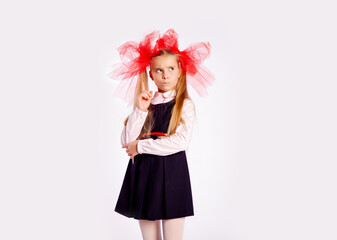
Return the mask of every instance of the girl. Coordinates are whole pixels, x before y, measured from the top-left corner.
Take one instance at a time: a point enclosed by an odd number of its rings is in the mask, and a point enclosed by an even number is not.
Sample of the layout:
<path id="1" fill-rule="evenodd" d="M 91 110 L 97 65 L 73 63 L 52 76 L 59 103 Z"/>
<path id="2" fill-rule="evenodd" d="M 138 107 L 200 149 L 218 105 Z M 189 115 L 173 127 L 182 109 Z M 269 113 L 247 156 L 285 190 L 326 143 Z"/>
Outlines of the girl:
<path id="1" fill-rule="evenodd" d="M 177 35 L 172 28 L 157 40 L 154 49 L 151 44 L 158 34 L 156 31 L 146 36 L 143 42 L 130 48 L 130 42 L 120 48 L 120 53 L 124 56 L 127 50 L 134 49 L 138 50 L 138 55 L 113 72 L 113 78 L 124 73 L 124 80 L 140 75 L 135 88 L 134 109 L 125 121 L 121 137 L 121 144 L 130 158 L 116 206 L 115 211 L 127 217 L 133 217 L 139 221 L 143 239 L 148 240 L 161 240 L 161 223 L 165 240 L 176 240 L 183 239 L 185 217 L 194 215 L 193 201 L 187 160 L 185 151 L 190 141 L 195 118 L 194 105 L 188 94 L 186 74 L 189 74 L 194 81 L 190 81 L 201 94 L 210 83 L 214 82 L 214 77 L 205 68 L 201 68 L 200 63 L 207 57 L 210 48 L 209 44 L 194 45 L 182 52 L 178 51 Z M 153 94 L 148 88 L 147 65 L 150 69 L 148 74 L 159 90 Z M 116 93 L 121 93 L 121 87 Z M 196 71 L 198 67 L 202 72 Z M 196 78 L 199 82 L 195 82 Z"/>

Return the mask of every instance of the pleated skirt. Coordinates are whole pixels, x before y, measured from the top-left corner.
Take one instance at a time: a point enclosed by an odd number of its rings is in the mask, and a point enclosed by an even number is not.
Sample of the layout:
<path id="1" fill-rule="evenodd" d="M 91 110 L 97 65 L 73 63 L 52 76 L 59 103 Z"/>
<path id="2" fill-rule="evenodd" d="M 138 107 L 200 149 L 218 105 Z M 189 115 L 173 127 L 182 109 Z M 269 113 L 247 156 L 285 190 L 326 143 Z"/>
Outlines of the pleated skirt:
<path id="1" fill-rule="evenodd" d="M 139 154 L 134 157 L 135 162 L 133 164 L 130 158 L 120 192 L 115 208 L 116 212 L 130 218 L 150 220 L 166 219 L 170 219 L 189 216 L 193 216 L 194 214 L 192 193 L 189 170 L 185 151 L 181 151 L 170 155 L 162 156 L 147 154 Z"/>

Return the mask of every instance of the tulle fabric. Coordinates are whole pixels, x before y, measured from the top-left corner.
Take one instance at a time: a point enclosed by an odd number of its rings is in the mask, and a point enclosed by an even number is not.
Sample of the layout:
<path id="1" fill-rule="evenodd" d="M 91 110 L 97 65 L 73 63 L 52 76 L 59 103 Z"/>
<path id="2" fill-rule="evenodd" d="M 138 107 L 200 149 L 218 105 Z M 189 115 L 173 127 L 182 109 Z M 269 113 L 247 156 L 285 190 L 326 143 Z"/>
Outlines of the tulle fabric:
<path id="1" fill-rule="evenodd" d="M 117 50 L 119 52 L 122 63 L 115 64 L 111 66 L 112 70 L 108 75 L 110 78 L 121 81 L 114 92 L 114 96 L 118 97 L 126 101 L 128 105 L 132 105 L 134 97 L 136 93 L 136 89 L 139 79 L 139 74 L 144 71 L 146 71 L 148 66 L 150 65 L 151 57 L 153 54 L 153 42 L 159 35 L 159 31 L 154 31 L 146 36 L 142 41 L 138 43 L 133 41 L 129 41 L 120 46 Z"/>
<path id="2" fill-rule="evenodd" d="M 168 49 L 178 55 L 181 66 L 186 73 L 187 77 L 187 81 L 196 91 L 201 96 L 207 95 L 207 89 L 215 80 L 214 76 L 202 63 L 210 54 L 211 46 L 209 42 L 194 43 L 181 52 L 178 47 L 178 34 L 172 29 L 168 29 L 161 37 L 158 31 L 154 31 L 144 37 L 144 39 L 138 43 L 133 41 L 129 41 L 122 45 L 118 49 L 122 63 L 112 65 L 112 70 L 108 75 L 110 78 L 121 81 L 115 90 L 114 95 L 126 101 L 129 105 L 133 104 L 133 100 L 135 96 L 140 73 L 149 70 L 151 59 L 154 56 L 162 49 Z"/>
<path id="3" fill-rule="evenodd" d="M 206 43 L 197 43 L 192 45 L 185 50 L 181 52 L 180 58 L 182 66 L 185 70 L 187 75 L 187 81 L 196 91 L 200 96 L 207 96 L 207 88 L 214 83 L 215 79 L 214 75 L 201 63 L 210 55 L 210 51 L 211 47 L 209 42 Z"/>

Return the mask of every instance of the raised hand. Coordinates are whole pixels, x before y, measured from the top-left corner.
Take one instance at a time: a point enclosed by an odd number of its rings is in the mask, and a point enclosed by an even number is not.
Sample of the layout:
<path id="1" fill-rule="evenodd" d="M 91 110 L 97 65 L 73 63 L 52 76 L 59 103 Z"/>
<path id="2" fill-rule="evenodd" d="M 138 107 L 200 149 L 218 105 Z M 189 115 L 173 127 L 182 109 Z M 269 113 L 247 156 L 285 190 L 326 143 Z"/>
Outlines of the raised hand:
<path id="1" fill-rule="evenodd" d="M 140 94 L 137 95 L 137 108 L 141 110 L 142 111 L 146 112 L 150 104 L 153 97 L 153 91 L 150 91 L 150 92 L 145 89 L 144 82 L 142 82 L 141 87 L 142 85 L 142 90 Z"/>

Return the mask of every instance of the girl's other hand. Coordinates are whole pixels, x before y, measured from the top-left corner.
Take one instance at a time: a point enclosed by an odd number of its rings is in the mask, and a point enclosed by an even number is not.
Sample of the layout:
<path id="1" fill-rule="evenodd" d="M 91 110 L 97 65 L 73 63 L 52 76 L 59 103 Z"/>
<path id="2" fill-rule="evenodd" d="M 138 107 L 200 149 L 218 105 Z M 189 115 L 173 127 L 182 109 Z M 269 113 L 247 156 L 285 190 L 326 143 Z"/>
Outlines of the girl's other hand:
<path id="1" fill-rule="evenodd" d="M 143 81 L 142 84 L 142 91 L 137 97 L 137 108 L 144 112 L 146 112 L 150 104 L 153 97 L 153 91 L 150 91 L 150 92 L 146 90 Z"/>
<path id="2" fill-rule="evenodd" d="M 134 163 L 134 157 L 139 154 L 137 150 L 137 145 L 139 140 L 134 140 L 136 141 L 133 141 L 129 143 L 122 146 L 122 148 L 126 148 L 126 152 L 131 159 L 132 159 L 132 163 Z"/>

